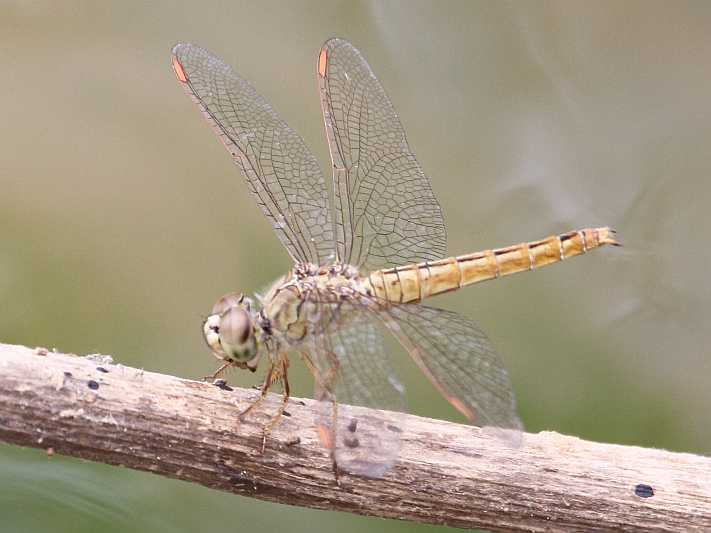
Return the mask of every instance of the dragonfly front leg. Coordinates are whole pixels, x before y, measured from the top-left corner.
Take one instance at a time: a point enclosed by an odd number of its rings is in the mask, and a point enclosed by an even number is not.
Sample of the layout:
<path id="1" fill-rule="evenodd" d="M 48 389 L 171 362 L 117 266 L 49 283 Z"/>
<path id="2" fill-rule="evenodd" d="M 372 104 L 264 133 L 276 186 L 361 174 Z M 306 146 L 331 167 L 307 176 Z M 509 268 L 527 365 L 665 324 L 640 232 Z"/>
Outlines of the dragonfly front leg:
<path id="1" fill-rule="evenodd" d="M 232 364 L 231 362 L 227 362 L 223 364 L 211 375 L 203 376 L 202 381 L 214 380 L 218 378 L 223 374 L 225 370 L 231 366 Z"/>
<path id="2" fill-rule="evenodd" d="M 280 378 L 282 385 L 282 393 L 283 395 L 282 402 L 275 416 L 264 426 L 261 452 L 264 453 L 266 446 L 266 440 L 269 435 L 278 422 L 285 411 L 289 401 L 290 391 L 288 380 L 288 359 L 283 357 L 280 366 Z"/>
<path id="3" fill-rule="evenodd" d="M 274 373 L 274 365 L 270 364 L 267 374 L 263 383 L 260 389 L 260 396 L 238 415 L 239 420 L 243 421 L 247 414 L 248 414 L 265 399 L 268 391 L 274 381 L 273 375 Z"/>

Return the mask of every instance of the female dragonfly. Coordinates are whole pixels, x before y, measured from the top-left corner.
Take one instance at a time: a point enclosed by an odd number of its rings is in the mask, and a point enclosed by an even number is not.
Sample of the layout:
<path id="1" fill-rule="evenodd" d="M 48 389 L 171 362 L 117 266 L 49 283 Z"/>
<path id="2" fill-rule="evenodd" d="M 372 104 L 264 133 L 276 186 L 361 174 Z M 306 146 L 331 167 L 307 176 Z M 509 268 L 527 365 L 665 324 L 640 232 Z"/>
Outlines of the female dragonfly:
<path id="1" fill-rule="evenodd" d="M 402 429 L 394 417 L 354 416 L 350 405 L 404 411 L 404 388 L 396 376 L 383 343 L 383 332 L 393 334 L 440 393 L 473 424 L 510 429 L 516 435 L 522 430 L 507 373 L 486 336 L 472 321 L 456 313 L 421 304 L 422 300 L 464 286 L 551 264 L 607 244 L 618 245 L 610 227 L 588 228 L 508 247 L 446 258 L 446 232 L 440 206 L 425 175 L 407 143 L 405 132 L 387 95 L 362 54 L 351 43 L 335 38 L 324 43 L 317 57 L 316 74 L 332 164 L 333 209 L 318 162 L 299 135 L 284 122 L 252 86 L 214 54 L 193 44 L 181 43 L 172 49 L 172 65 L 178 80 L 199 107 L 245 177 L 248 187 L 293 260 L 293 268 L 256 301 L 234 292 L 219 299 L 203 326 L 204 337 L 221 364 L 214 379 L 230 366 L 254 371 L 262 358 L 268 365 L 259 400 L 239 414 L 242 420 L 277 382 L 281 385 L 284 401 L 264 429 L 263 446 L 289 401 L 288 369 L 290 353 L 297 353 L 313 375 L 320 408 L 316 423 L 323 445 L 329 449 L 336 474 L 341 470 L 368 476 L 382 476 L 397 459 Z"/>

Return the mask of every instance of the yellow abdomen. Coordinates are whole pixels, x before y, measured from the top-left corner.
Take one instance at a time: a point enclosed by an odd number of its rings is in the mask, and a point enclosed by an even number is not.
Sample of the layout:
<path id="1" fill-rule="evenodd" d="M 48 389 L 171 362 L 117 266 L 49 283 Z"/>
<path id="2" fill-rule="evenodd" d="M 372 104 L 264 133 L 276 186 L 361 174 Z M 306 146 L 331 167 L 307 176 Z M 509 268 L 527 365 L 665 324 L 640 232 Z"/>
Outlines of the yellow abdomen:
<path id="1" fill-rule="evenodd" d="M 549 237 L 545 239 L 497 249 L 483 251 L 439 260 L 374 271 L 365 279 L 365 283 L 376 297 L 392 302 L 401 303 L 412 302 L 483 281 L 537 268 L 561 261 L 607 244 L 619 246 L 619 242 L 614 238 L 615 231 L 607 227 L 587 228 Z"/>

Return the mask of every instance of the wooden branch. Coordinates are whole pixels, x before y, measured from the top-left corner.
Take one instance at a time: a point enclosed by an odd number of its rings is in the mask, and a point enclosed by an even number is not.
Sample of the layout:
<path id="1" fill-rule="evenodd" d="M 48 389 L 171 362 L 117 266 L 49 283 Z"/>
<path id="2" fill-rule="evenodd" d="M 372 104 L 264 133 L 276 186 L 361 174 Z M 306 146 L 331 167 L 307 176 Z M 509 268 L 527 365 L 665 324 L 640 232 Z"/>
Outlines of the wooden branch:
<path id="1" fill-rule="evenodd" d="M 235 415 L 259 394 L 257 390 L 225 390 L 209 384 L 144 371 L 103 361 L 96 356 L 80 357 L 0 343 L 0 441 L 151 472 L 259 499 L 295 505 L 469 528 L 479 527 L 495 531 L 587 532 L 592 531 L 711 531 L 711 458 L 636 447 L 594 443 L 549 432 L 525 435 L 521 448 L 508 448 L 496 437 L 474 427 L 408 415 L 368 412 L 368 416 L 396 416 L 405 426 L 403 448 L 397 465 L 381 480 L 344 474 L 336 485 L 328 452 L 320 445 L 313 424 L 315 401 L 291 401 L 288 411 L 267 442 L 266 453 L 260 454 L 262 425 L 277 408 L 281 398 L 271 396 L 241 425 Z"/>

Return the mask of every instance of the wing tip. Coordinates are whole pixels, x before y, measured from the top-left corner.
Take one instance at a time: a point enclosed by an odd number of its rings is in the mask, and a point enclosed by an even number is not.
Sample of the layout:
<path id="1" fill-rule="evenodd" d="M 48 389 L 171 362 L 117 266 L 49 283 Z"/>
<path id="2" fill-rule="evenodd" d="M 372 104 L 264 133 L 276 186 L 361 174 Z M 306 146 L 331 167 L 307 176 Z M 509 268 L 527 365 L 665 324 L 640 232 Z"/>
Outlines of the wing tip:
<path id="1" fill-rule="evenodd" d="M 181 42 L 177 42 L 171 49 L 171 54 L 173 55 L 177 55 L 179 49 L 185 45 L 187 43 Z"/>
<path id="2" fill-rule="evenodd" d="M 328 41 L 320 50 L 318 58 L 317 70 L 318 74 L 322 79 L 326 77 L 328 58 L 328 43 L 331 41 Z"/>
<path id="3" fill-rule="evenodd" d="M 337 37 L 331 37 L 325 41 L 321 48 L 323 49 L 327 48 L 331 48 L 340 43 L 345 41 L 341 38 Z"/>
<path id="4" fill-rule="evenodd" d="M 318 55 L 317 72 L 320 77 L 325 78 L 327 73 L 329 54 L 336 48 L 345 45 L 347 45 L 353 48 L 353 44 L 344 39 L 337 37 L 332 37 L 325 41 L 320 50 Z"/>
<path id="5" fill-rule="evenodd" d="M 459 399 L 451 395 L 444 396 L 448 402 L 458 411 L 472 424 L 475 422 L 476 418 L 475 413 Z"/>
<path id="6" fill-rule="evenodd" d="M 326 425 L 322 424 L 317 424 L 317 431 L 319 440 L 321 444 L 325 449 L 332 450 L 334 446 L 332 431 Z"/>
<path id="7" fill-rule="evenodd" d="M 187 77 L 185 73 L 184 69 L 178 58 L 177 53 L 177 48 L 181 45 L 179 44 L 174 47 L 172 51 L 171 62 L 175 75 L 179 82 L 183 83 L 187 83 Z"/>

